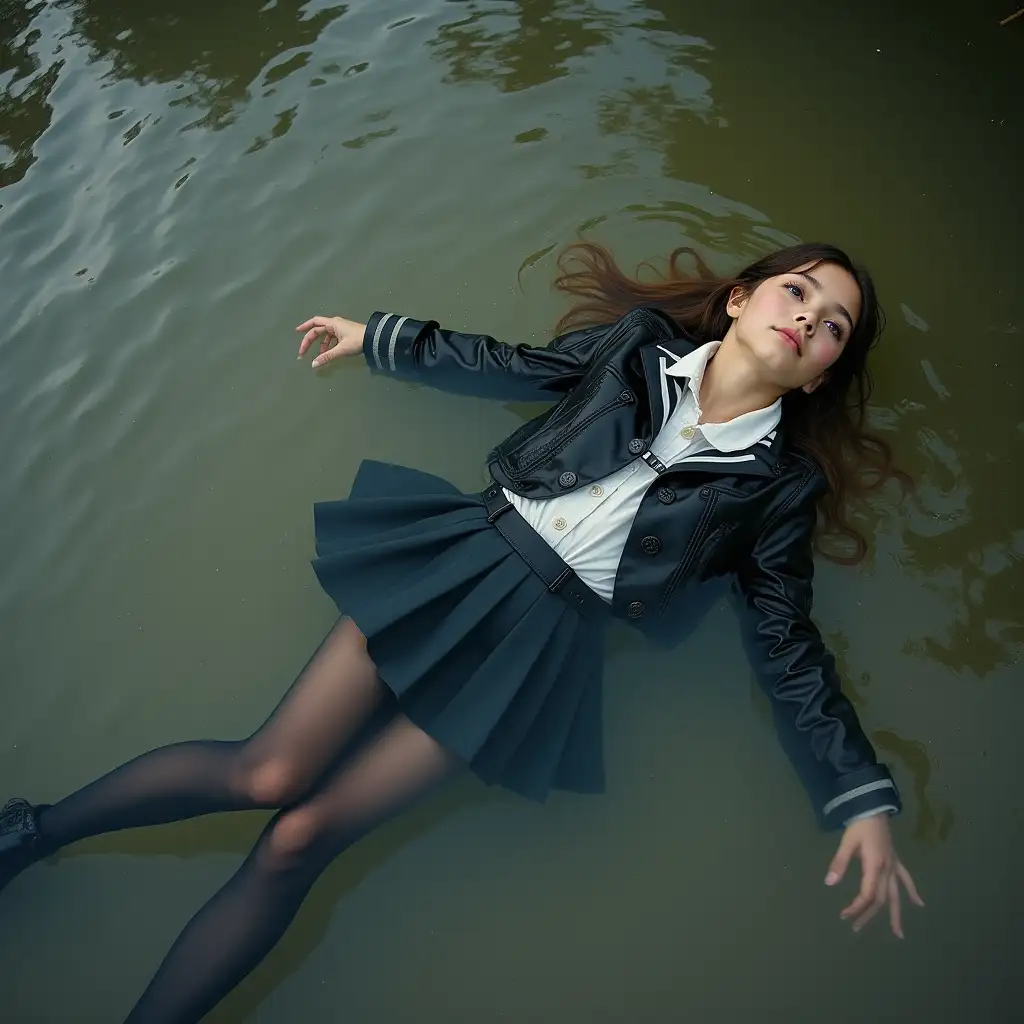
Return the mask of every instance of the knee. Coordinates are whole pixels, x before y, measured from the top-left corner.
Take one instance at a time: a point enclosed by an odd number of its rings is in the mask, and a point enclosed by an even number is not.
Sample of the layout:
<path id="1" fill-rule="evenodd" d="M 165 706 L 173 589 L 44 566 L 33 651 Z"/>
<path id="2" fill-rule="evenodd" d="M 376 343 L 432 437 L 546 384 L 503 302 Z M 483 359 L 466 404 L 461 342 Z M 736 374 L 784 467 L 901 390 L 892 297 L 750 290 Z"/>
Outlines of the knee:
<path id="1" fill-rule="evenodd" d="M 284 813 L 272 824 L 263 844 L 264 866 L 273 871 L 279 872 L 300 866 L 310 860 L 324 832 L 322 818 L 310 807 L 300 807 Z"/>
<path id="2" fill-rule="evenodd" d="M 300 800 L 307 793 L 309 781 L 305 774 L 287 758 L 278 757 L 265 760 L 243 767 L 241 786 L 256 807 L 277 808 L 288 806 Z"/>

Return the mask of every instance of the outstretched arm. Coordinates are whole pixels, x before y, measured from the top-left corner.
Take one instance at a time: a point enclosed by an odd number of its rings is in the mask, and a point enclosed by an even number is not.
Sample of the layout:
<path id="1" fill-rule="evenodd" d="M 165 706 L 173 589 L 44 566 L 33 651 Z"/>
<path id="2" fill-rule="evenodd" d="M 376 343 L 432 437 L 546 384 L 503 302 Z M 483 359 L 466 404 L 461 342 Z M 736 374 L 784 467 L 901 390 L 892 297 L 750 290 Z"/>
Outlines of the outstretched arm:
<path id="1" fill-rule="evenodd" d="M 903 883 L 914 902 L 921 903 L 912 879 L 894 852 L 888 818 L 900 810 L 900 797 L 888 769 L 879 762 L 850 702 L 842 693 L 833 658 L 811 618 L 813 567 L 812 538 L 816 520 L 816 503 L 825 481 L 809 475 L 797 497 L 766 526 L 737 575 L 744 639 L 757 674 L 770 699 L 780 739 L 810 795 L 820 821 L 827 828 L 845 827 L 843 839 L 825 880 L 829 886 L 838 883 L 854 856 L 862 861 L 862 883 L 858 896 L 841 914 L 858 929 L 888 903 L 893 931 L 902 937 L 899 907 L 899 885 Z"/>
<path id="2" fill-rule="evenodd" d="M 884 810 L 899 811 L 899 796 L 888 769 L 878 761 L 853 708 L 841 689 L 833 658 L 811 617 L 813 571 L 812 542 L 820 486 L 810 474 L 801 491 L 762 531 L 737 574 L 743 638 L 757 676 L 770 699 L 780 739 L 810 795 L 820 821 L 827 828 L 835 828 L 855 818 Z"/>
<path id="3" fill-rule="evenodd" d="M 605 325 L 573 331 L 556 338 L 550 346 L 508 345 L 489 336 L 445 330 L 435 322 L 376 312 L 365 325 L 338 317 L 315 317 L 297 326 L 304 334 L 299 351 L 300 358 L 319 340 L 319 351 L 312 363 L 315 369 L 337 358 L 362 352 L 371 370 L 461 394 L 504 400 L 555 400 L 571 390 L 582 377 L 589 359 L 608 329 Z"/>

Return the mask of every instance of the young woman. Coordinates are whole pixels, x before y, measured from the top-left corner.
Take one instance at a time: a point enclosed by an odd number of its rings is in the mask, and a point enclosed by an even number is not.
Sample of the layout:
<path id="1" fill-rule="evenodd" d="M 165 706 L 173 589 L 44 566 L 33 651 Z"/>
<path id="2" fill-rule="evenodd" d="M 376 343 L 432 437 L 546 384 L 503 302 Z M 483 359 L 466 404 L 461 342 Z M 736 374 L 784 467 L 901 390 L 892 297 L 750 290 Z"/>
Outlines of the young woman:
<path id="1" fill-rule="evenodd" d="M 694 589 L 714 576 L 732 576 L 740 602 L 742 634 L 773 706 L 778 731 L 825 827 L 845 828 L 825 884 L 837 883 L 854 857 L 862 861 L 861 891 L 842 913 L 858 929 L 886 905 L 894 933 L 901 935 L 900 886 L 920 905 L 914 883 L 894 852 L 888 817 L 900 809 L 899 795 L 842 693 L 832 660 L 811 620 L 812 542 L 818 525 L 867 546 L 844 518 L 844 504 L 872 472 L 875 483 L 891 475 L 887 448 L 864 432 L 868 353 L 879 333 L 879 315 L 871 278 L 834 246 L 800 245 L 769 254 L 732 278 L 716 279 L 699 259 L 693 277 L 679 270 L 677 252 L 660 282 L 631 280 L 595 245 L 571 248 L 556 285 L 578 300 L 549 347 L 512 346 L 405 317 L 376 313 L 366 325 L 318 316 L 301 324 L 300 357 L 318 344 L 313 367 L 362 352 L 372 370 L 456 392 L 507 400 L 551 400 L 552 408 L 510 435 L 489 454 L 490 487 L 470 495 L 414 469 L 364 461 L 348 499 L 315 506 L 316 574 L 342 615 L 265 724 L 245 741 L 187 741 L 148 752 L 51 806 L 11 799 L 0 817 L 0 888 L 32 862 L 87 836 L 230 810 L 280 808 L 237 873 L 189 922 L 128 1019 L 132 1022 L 195 1022 L 257 965 L 282 935 L 316 879 L 334 856 L 465 764 L 484 780 L 540 800 L 554 787 L 591 793 L 603 789 L 601 672 L 603 631 L 610 617 L 624 618 L 657 642 L 671 645 Z M 395 715 L 369 742 L 347 750 L 360 726 L 388 699 Z"/>

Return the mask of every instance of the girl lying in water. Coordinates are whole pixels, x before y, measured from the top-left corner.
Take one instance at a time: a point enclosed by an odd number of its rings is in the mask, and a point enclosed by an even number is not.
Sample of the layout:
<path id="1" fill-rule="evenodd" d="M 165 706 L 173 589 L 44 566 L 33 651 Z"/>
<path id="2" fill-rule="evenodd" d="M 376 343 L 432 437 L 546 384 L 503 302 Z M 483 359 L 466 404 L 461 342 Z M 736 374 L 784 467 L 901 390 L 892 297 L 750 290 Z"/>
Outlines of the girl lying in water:
<path id="1" fill-rule="evenodd" d="M 913 881 L 894 851 L 888 818 L 901 808 L 896 786 L 863 732 L 812 619 L 812 543 L 819 526 L 867 547 L 843 515 L 866 469 L 882 481 L 891 474 L 887 448 L 862 428 L 869 385 L 867 358 L 880 329 L 873 283 L 842 251 L 827 245 L 799 245 L 769 254 L 733 277 L 715 278 L 699 259 L 696 277 L 681 274 L 675 253 L 664 281 L 645 284 L 621 274 L 604 249 L 583 244 L 556 283 L 578 300 L 549 347 L 514 346 L 406 317 L 377 312 L 365 326 L 339 317 L 315 317 L 301 324 L 300 356 L 315 348 L 314 367 L 362 353 L 372 371 L 469 395 L 552 403 L 551 408 L 510 435 L 489 454 L 490 485 L 467 495 L 443 480 L 406 467 L 363 462 L 348 499 L 315 506 L 315 572 L 342 615 L 266 722 L 247 740 L 182 742 L 147 752 L 51 806 L 12 799 L 0 814 L 0 888 L 31 863 L 87 836 L 233 810 L 278 809 L 243 865 L 185 928 L 127 1020 L 134 1022 L 196 1022 L 257 965 L 281 937 L 318 876 L 339 853 L 462 767 L 528 798 L 542 800 L 552 788 L 594 793 L 604 788 L 601 679 L 604 633 L 611 618 L 623 618 L 657 643 L 672 645 L 695 589 L 714 577 L 731 576 L 739 599 L 741 632 L 774 710 L 776 726 L 824 827 L 844 830 L 825 884 L 838 883 L 855 857 L 863 868 L 859 893 L 841 913 L 857 929 L 887 907 L 892 930 L 902 937 L 900 889 L 921 906 Z M 359 729 L 385 701 L 394 705 L 393 717 L 368 743 L 349 749 Z"/>

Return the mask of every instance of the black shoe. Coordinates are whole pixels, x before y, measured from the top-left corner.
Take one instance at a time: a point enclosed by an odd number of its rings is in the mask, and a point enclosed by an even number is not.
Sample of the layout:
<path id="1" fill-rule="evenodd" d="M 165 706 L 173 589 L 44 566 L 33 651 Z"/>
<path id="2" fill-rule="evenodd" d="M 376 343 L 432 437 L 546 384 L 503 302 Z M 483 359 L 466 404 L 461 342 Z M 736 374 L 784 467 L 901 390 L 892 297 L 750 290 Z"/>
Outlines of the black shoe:
<path id="1" fill-rule="evenodd" d="M 18 874 L 33 863 L 45 856 L 47 852 L 39 834 L 36 818 L 37 814 L 46 805 L 34 806 L 19 798 L 12 798 L 0 810 L 0 891 Z"/>

